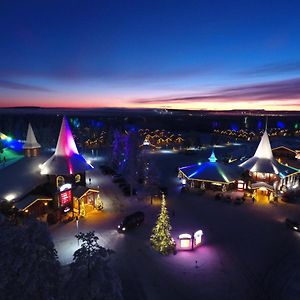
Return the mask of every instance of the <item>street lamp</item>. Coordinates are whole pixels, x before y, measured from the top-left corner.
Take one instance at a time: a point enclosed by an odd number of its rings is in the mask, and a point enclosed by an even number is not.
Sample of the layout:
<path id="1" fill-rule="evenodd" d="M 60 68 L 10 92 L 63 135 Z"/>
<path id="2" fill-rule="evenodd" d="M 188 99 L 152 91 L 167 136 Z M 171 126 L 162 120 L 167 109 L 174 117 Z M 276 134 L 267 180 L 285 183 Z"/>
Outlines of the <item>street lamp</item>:
<path id="1" fill-rule="evenodd" d="M 76 223 L 77 233 L 78 247 L 79 245 L 79 235 L 78 237 L 79 233 L 79 219 L 77 215 L 76 217 Z"/>

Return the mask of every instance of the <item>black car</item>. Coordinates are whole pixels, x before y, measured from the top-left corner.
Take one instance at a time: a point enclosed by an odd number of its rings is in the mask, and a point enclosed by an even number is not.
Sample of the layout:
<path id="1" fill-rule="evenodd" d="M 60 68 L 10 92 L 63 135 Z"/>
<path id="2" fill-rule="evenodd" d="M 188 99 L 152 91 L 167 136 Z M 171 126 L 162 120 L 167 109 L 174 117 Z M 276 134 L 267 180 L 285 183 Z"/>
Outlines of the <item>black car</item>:
<path id="1" fill-rule="evenodd" d="M 133 229 L 139 226 L 143 223 L 144 219 L 144 213 L 140 211 L 138 211 L 134 213 L 125 217 L 123 221 L 118 225 L 118 232 L 123 233 L 127 232 L 128 230 Z"/>
<path id="2" fill-rule="evenodd" d="M 296 222 L 290 219 L 286 218 L 285 223 L 288 228 L 294 231 L 298 231 L 299 233 L 300 229 L 299 224 Z"/>

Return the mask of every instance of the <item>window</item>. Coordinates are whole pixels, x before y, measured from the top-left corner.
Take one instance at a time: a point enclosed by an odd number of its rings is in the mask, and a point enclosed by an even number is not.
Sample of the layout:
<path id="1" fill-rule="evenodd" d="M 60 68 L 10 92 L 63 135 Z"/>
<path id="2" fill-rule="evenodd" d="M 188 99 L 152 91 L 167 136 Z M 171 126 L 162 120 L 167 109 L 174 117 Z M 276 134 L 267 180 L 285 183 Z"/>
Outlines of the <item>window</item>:
<path id="1" fill-rule="evenodd" d="M 79 183 L 81 180 L 81 175 L 79 174 L 78 173 L 75 177 L 75 183 Z"/>
<path id="2" fill-rule="evenodd" d="M 59 188 L 63 185 L 65 184 L 65 180 L 63 176 L 59 176 L 56 178 L 56 182 L 57 188 Z"/>

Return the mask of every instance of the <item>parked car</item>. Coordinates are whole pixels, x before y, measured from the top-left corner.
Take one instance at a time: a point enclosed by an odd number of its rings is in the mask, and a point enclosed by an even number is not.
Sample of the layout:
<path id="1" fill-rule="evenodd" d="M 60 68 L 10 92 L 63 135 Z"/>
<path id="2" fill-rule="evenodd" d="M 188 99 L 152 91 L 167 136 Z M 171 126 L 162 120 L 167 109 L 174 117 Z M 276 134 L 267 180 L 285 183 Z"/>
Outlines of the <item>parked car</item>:
<path id="1" fill-rule="evenodd" d="M 288 228 L 294 231 L 300 232 L 300 228 L 298 223 L 295 221 L 288 218 L 286 218 L 285 223 Z"/>
<path id="2" fill-rule="evenodd" d="M 134 213 L 125 217 L 123 221 L 118 225 L 118 232 L 120 233 L 124 233 L 130 230 L 140 226 L 143 223 L 144 219 L 144 213 L 140 211 L 138 211 Z"/>

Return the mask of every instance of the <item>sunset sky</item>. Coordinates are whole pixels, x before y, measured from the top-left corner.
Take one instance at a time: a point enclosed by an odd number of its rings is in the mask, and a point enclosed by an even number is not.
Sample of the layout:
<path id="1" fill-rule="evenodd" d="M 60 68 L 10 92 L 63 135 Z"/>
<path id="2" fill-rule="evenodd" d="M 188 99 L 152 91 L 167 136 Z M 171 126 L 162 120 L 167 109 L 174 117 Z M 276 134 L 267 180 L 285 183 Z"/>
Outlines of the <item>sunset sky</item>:
<path id="1" fill-rule="evenodd" d="M 1 0 L 0 7 L 0 106 L 89 107 L 145 107 L 199 109 L 249 109 L 300 110 L 300 1 L 235 0 L 153 1 L 99 0 L 59 1 Z"/>

